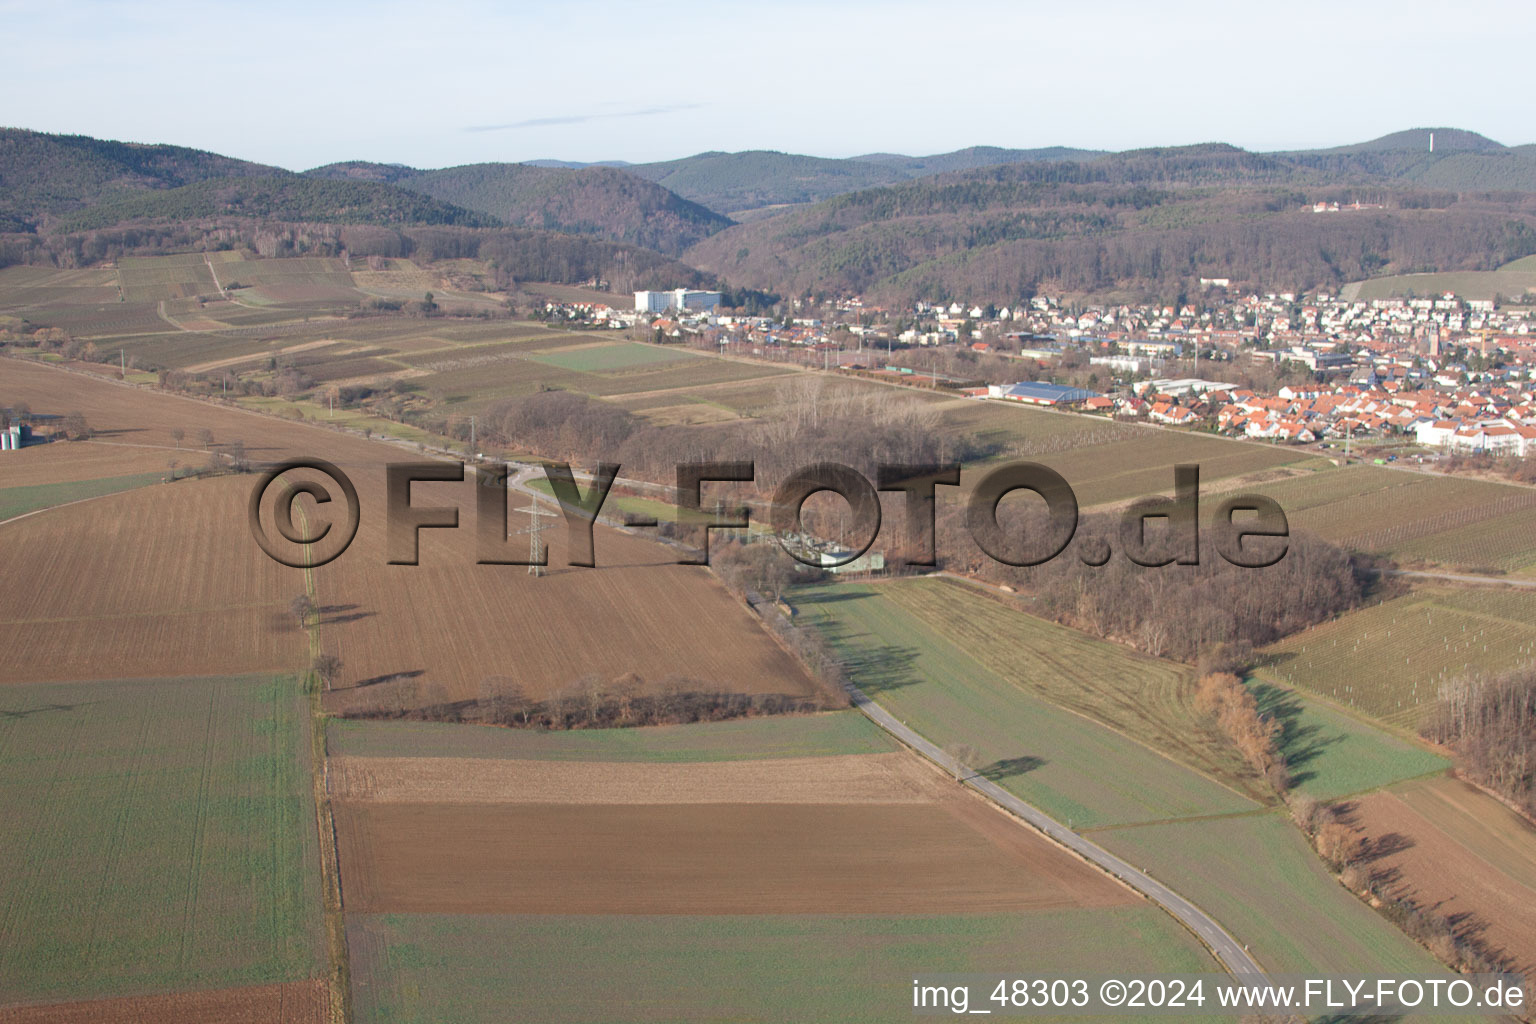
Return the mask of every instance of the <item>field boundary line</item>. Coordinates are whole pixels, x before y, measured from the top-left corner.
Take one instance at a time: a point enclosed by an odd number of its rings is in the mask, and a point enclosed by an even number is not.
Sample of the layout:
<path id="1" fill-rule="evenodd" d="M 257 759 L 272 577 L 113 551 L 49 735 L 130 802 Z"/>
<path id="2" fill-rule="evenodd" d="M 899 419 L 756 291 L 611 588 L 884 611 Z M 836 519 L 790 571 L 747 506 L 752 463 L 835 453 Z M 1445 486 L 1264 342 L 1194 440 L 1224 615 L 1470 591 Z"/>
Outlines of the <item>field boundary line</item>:
<path id="1" fill-rule="evenodd" d="M 323 707 L 323 680 L 312 666 L 302 677 L 309 696 L 311 777 L 320 857 L 323 911 L 328 963 L 327 981 L 330 992 L 327 1009 L 331 1024 L 350 1024 L 352 1013 L 350 962 L 346 933 L 337 836 L 330 796 L 326 717 Z M 305 593 L 315 608 L 312 625 L 306 625 L 311 667 L 321 650 L 319 633 L 321 624 L 317 601 L 318 587 L 313 565 L 304 565 Z M 307 537 L 307 519 L 301 506 L 296 505 Z M 312 547 L 305 544 L 306 554 L 312 559 Z"/>
<path id="2" fill-rule="evenodd" d="M 1079 834 L 1086 835 L 1090 834 L 1169 825 L 1191 824 L 1222 820 L 1251 817 L 1258 817 L 1281 812 L 1282 808 L 1276 805 L 1262 805 L 1253 809 L 1217 813 L 1099 825 L 1081 828 L 1076 830 Z"/>
<path id="3" fill-rule="evenodd" d="M 5 525 L 48 512 L 86 502 L 95 501 L 118 496 L 128 491 L 117 491 L 105 494 L 96 495 L 38 509 L 4 520 L 0 520 L 0 527 Z M 137 488 L 128 488 L 129 492 Z"/>
<path id="4" fill-rule="evenodd" d="M 1084 720 L 1150 752 L 1178 767 L 1188 771 L 1246 800 L 1253 802 L 1257 807 L 1248 811 L 1232 813 L 1252 813 L 1256 810 L 1272 809 L 1278 805 L 1260 800 L 1199 768 L 1178 759 L 1115 726 L 1110 725 L 1080 710 L 1060 704 L 1029 689 L 1014 680 L 1003 678 L 1004 683 L 1026 696 Z M 945 569 L 917 577 L 893 577 L 881 580 L 869 580 L 870 585 L 898 583 L 908 579 L 935 579 L 952 583 L 964 583 L 979 589 L 994 591 L 986 596 L 999 602 L 1019 595 L 1000 591 L 993 584 L 952 573 Z M 1015 612 L 1026 615 L 1052 627 L 1071 630 L 1090 640 L 1098 639 L 1082 631 L 1034 614 L 1022 608 L 1010 608 Z M 1162 659 L 1111 641 L 1104 640 L 1116 649 L 1135 657 L 1146 658 L 1159 663 L 1165 663 Z M 1175 667 L 1183 668 L 1172 662 L 1165 662 Z"/>
<path id="5" fill-rule="evenodd" d="M 903 744 L 939 766 L 960 783 L 975 790 L 997 806 L 1034 828 L 1067 850 L 1087 860 L 1166 911 L 1203 942 L 1217 961 L 1233 976 L 1246 983 L 1258 980 L 1265 973 L 1255 959 L 1211 916 L 1166 885 L 1074 831 L 1031 804 L 968 769 L 890 713 L 851 682 L 844 683 L 853 705 L 879 726 Z"/>

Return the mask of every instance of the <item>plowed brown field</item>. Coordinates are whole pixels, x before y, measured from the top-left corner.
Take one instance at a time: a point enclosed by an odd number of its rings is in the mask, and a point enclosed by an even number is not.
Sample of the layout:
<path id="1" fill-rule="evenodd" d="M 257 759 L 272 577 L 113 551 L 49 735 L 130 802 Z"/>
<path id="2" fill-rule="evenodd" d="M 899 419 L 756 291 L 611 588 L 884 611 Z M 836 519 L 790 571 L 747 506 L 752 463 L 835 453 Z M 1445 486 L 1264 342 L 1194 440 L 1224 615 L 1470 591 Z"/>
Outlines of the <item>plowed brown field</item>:
<path id="1" fill-rule="evenodd" d="M 173 458 L 186 467 L 200 467 L 207 461 L 207 454 L 187 445 L 183 449 L 135 446 L 126 444 L 85 441 L 33 445 L 14 452 L 6 451 L 0 459 L 0 488 L 35 486 L 149 473 L 169 473 L 168 464 Z"/>
<path id="2" fill-rule="evenodd" d="M 328 1019 L 326 983 L 318 980 L 285 984 L 33 1006 L 0 1008 L 0 1024 L 321 1024 Z"/>
<path id="3" fill-rule="evenodd" d="M 496 785 L 512 790 L 510 775 L 522 774 L 524 789 L 536 799 L 582 790 L 600 774 L 614 795 L 605 803 L 589 790 L 581 803 L 480 802 L 463 804 L 342 800 L 336 806 L 346 905 L 350 912 L 626 914 L 886 913 L 986 913 L 1135 903 L 1135 895 L 904 753 L 743 763 L 770 783 L 719 775 L 724 765 L 562 764 L 416 759 L 421 784 L 437 786 L 447 800 L 476 787 L 471 777 L 492 767 L 508 770 Z M 841 773 L 855 776 L 858 802 L 832 778 Z M 410 773 L 409 759 L 389 759 L 395 777 Z"/>
<path id="4" fill-rule="evenodd" d="M 904 751 L 886 754 L 830 756 L 749 761 L 662 763 L 569 762 L 483 758 L 341 757 L 330 760 L 331 788 L 334 799 L 397 803 L 643 804 L 775 803 L 790 804 L 932 803 L 936 798 L 936 776 Z"/>
<path id="5" fill-rule="evenodd" d="M 346 554 L 313 572 L 323 646 L 344 662 L 330 705 L 338 710 L 373 700 L 383 691 L 367 684 L 398 676 L 409 702 L 473 697 L 486 676 L 513 677 L 536 700 L 592 675 L 605 682 L 633 672 L 652 688 L 679 681 L 692 688 L 739 693 L 812 694 L 816 685 L 704 567 L 677 566 L 675 552 L 646 538 L 599 527 L 595 570 L 565 566 L 566 530 L 559 520 L 549 532 L 550 572 L 536 579 L 519 566 L 476 565 L 474 482 L 416 485 L 414 504 L 459 506 L 459 530 L 422 530 L 420 566 L 386 565 L 385 465 L 424 458 L 396 446 L 23 362 L 5 361 L 5 401 L 83 411 L 95 430 L 137 443 L 175 445 L 169 430 L 212 430 L 216 444 L 240 439 L 255 463 L 308 455 L 333 461 L 356 482 L 362 525 Z M 0 592 L 0 625 L 12 640 L 0 652 L 0 680 L 31 681 L 227 673 L 301 668 L 308 648 L 285 609 L 306 587 L 305 574 L 267 559 L 250 535 L 245 507 L 258 478 L 244 475 L 156 486 L 54 510 L 0 527 L 0 553 L 10 577 L 36 583 Z M 508 502 L 514 510 L 528 502 L 515 492 Z"/>
<path id="6" fill-rule="evenodd" d="M 0 681 L 29 682 L 291 671 L 304 665 L 308 645 L 284 607 L 303 587 L 302 574 L 261 556 L 236 516 L 249 482 L 235 477 L 146 488 L 56 509 L 0 527 L 0 555 L 10 577 L 31 585 L 0 588 L 0 626 L 9 638 L 0 648 Z"/>
<path id="7" fill-rule="evenodd" d="M 1458 923 L 1459 927 L 1510 957 L 1523 972 L 1536 970 L 1536 829 L 1509 808 L 1473 787 L 1456 779 L 1445 778 L 1407 783 L 1360 799 L 1355 804 L 1355 819 L 1372 841 L 1385 851 L 1368 865 L 1388 878 L 1395 889 Z"/>

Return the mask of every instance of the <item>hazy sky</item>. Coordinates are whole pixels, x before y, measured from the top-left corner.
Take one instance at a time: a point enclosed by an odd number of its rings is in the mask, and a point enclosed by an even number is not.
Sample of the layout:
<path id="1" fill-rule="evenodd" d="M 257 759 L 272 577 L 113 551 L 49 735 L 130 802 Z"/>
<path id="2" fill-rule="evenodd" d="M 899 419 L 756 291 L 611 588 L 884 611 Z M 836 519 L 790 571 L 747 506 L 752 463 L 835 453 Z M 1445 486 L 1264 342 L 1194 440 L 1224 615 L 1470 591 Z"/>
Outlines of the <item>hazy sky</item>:
<path id="1" fill-rule="evenodd" d="M 634 3 L 600 0 L 555 3 L 225 2 L 0 2 L 0 37 L 8 41 L 0 81 L 0 125 L 136 141 L 177 143 L 297 169 L 343 159 L 394 161 L 421 167 L 535 158 L 655 160 L 708 150 L 773 149 L 839 157 L 874 151 L 936 153 L 979 144 L 1021 148 L 1058 145 L 1113 149 L 1219 140 L 1254 149 L 1318 147 L 1360 141 L 1403 128 L 1445 125 L 1474 129 L 1507 144 L 1536 142 L 1526 50 L 1536 18 L 1527 0 L 1262 3 L 1132 2 L 844 2 Z"/>

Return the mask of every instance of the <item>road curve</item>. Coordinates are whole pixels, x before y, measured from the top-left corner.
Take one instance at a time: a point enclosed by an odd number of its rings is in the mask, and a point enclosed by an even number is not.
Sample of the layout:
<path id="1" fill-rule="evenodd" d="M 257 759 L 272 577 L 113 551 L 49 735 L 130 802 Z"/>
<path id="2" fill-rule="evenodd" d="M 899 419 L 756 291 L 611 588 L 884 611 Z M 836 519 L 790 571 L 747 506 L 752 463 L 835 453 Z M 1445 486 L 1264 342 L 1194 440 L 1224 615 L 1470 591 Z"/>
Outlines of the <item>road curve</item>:
<path id="1" fill-rule="evenodd" d="M 847 687 L 852 703 L 875 723 L 904 743 L 936 763 L 991 800 L 1122 881 L 1160 906 L 1191 930 L 1208 946 L 1227 971 L 1245 983 L 1258 981 L 1263 975 L 1262 969 L 1241 945 L 1205 912 L 1167 886 L 1068 828 L 1035 807 L 988 780 L 964 768 L 953 758 L 911 729 L 850 682 Z"/>
<path id="2" fill-rule="evenodd" d="M 1196 934 L 1208 947 L 1227 971 L 1244 983 L 1258 983 L 1264 975 L 1261 967 L 1232 936 L 1205 912 L 1167 886 L 1080 835 L 998 785 L 964 768 L 952 757 L 900 721 L 851 682 L 845 684 L 852 704 L 880 727 L 998 805 L 1046 834 L 1052 839 L 1100 867 L 1156 903 Z M 553 500 L 527 484 L 534 467 L 520 467 L 509 476 L 508 487 L 545 500 Z M 756 608 L 762 599 L 749 593 L 747 602 Z"/>

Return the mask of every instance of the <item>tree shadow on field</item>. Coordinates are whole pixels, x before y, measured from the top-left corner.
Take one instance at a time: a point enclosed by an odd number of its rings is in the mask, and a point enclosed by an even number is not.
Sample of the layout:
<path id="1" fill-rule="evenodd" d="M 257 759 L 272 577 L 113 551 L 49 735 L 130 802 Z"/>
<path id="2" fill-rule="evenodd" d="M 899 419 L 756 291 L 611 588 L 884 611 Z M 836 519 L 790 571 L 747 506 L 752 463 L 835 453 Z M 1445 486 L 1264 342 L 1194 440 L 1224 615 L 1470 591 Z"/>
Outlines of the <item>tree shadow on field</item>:
<path id="1" fill-rule="evenodd" d="M 1279 746 L 1294 785 L 1316 778 L 1316 772 L 1305 767 L 1323 754 L 1327 747 L 1346 741 L 1345 734 L 1325 735 L 1321 725 L 1303 725 L 1301 719 L 1304 709 L 1302 702 L 1293 692 L 1269 683 L 1255 683 L 1250 687 L 1260 714 L 1277 721 L 1281 728 Z"/>
<path id="2" fill-rule="evenodd" d="M 378 614 L 372 611 L 357 611 L 361 607 L 356 604 L 339 604 L 323 606 L 317 609 L 320 624 L 325 625 L 342 624 L 356 621 Z"/>
<path id="3" fill-rule="evenodd" d="M 1379 836 L 1367 838 L 1364 842 L 1360 858 L 1363 863 L 1372 863 L 1384 858 L 1412 849 L 1417 844 L 1409 837 L 1397 832 L 1389 832 Z"/>
<path id="4" fill-rule="evenodd" d="M 978 770 L 975 774 L 992 782 L 998 782 L 1034 771 L 1047 763 L 1044 759 L 1033 756 L 1020 756 L 996 761 Z"/>
<path id="5" fill-rule="evenodd" d="M 74 711 L 92 704 L 99 703 L 98 701 L 87 701 L 73 704 L 55 703 L 40 705 L 35 707 L 18 709 L 8 709 L 0 708 L 0 718 L 6 719 L 19 720 L 38 714 L 50 712 L 65 712 Z"/>
<path id="6" fill-rule="evenodd" d="M 866 600 L 876 596 L 868 593 L 851 590 L 836 589 L 814 593 L 809 593 L 796 591 L 793 596 L 796 604 L 805 605 L 817 605 L 848 601 Z"/>
<path id="7" fill-rule="evenodd" d="M 917 648 L 878 643 L 870 634 L 854 633 L 841 623 L 823 621 L 805 626 L 814 631 L 836 655 L 851 681 L 872 698 L 893 690 L 921 682 L 923 676 L 914 668 L 920 653 Z"/>
<path id="8" fill-rule="evenodd" d="M 1294 660 L 1298 657 L 1297 652 L 1269 652 L 1257 656 L 1253 662 L 1253 668 L 1258 669 L 1262 668 L 1277 669 Z"/>
<path id="9" fill-rule="evenodd" d="M 419 669 L 384 674 L 358 680 L 353 685 L 353 689 L 380 685 L 417 678 L 425 675 L 425 670 Z"/>
<path id="10" fill-rule="evenodd" d="M 914 667 L 920 653 L 916 648 L 889 645 L 863 651 L 856 657 L 845 659 L 854 682 L 871 697 L 921 682 L 923 676 Z"/>

